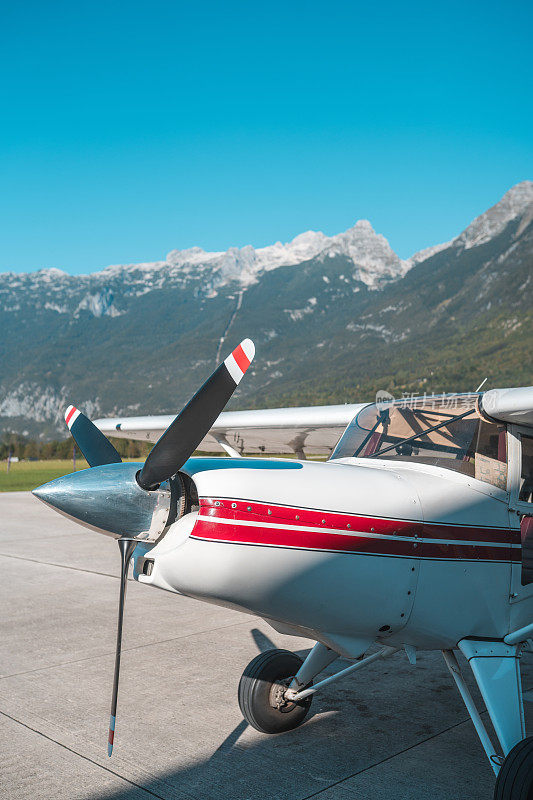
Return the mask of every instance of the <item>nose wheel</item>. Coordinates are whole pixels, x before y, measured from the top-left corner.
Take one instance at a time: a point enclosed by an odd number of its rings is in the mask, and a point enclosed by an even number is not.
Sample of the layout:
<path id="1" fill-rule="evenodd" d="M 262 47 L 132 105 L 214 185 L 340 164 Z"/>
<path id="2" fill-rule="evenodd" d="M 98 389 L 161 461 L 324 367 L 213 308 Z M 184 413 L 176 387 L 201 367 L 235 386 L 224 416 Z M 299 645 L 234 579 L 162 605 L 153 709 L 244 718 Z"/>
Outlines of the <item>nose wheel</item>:
<path id="1" fill-rule="evenodd" d="M 533 737 L 528 737 L 519 742 L 509 752 L 502 765 L 497 778 L 494 796 L 494 800 L 533 800 Z"/>
<path id="2" fill-rule="evenodd" d="M 284 696 L 285 691 L 304 662 L 295 654 L 287 650 L 277 649 L 261 653 L 248 664 L 241 677 L 238 692 L 239 705 L 244 718 L 249 724 L 260 732 L 272 734 L 287 731 L 295 728 L 303 722 L 310 708 L 312 695 L 297 702 L 285 701 Z"/>

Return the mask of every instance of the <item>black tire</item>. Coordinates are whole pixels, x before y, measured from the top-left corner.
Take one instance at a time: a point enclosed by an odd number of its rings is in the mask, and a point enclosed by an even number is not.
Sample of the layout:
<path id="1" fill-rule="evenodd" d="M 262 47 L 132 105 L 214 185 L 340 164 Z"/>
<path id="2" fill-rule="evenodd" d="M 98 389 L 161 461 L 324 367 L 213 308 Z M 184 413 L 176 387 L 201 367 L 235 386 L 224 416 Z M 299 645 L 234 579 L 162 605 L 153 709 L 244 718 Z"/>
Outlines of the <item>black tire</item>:
<path id="1" fill-rule="evenodd" d="M 276 649 L 261 653 L 248 664 L 241 677 L 238 690 L 238 701 L 243 716 L 248 723 L 260 732 L 271 734 L 279 733 L 293 729 L 300 725 L 306 717 L 312 701 L 312 695 L 299 702 L 280 704 L 282 688 L 287 687 L 300 668 L 303 662 L 298 656 L 287 650 Z"/>
<path id="2" fill-rule="evenodd" d="M 504 761 L 497 778 L 494 795 L 494 800 L 533 800 L 533 737 L 529 737 L 522 740 L 511 749 Z"/>

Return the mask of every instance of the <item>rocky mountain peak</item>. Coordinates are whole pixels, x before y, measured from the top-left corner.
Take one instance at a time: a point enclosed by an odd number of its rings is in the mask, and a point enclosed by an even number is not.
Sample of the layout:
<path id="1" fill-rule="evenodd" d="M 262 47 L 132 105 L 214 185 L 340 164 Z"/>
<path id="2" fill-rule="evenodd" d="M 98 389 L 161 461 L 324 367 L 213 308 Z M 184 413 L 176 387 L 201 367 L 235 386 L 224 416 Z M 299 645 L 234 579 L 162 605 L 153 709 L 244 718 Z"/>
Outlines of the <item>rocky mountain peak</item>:
<path id="1" fill-rule="evenodd" d="M 533 203 L 533 181 L 524 181 L 515 185 L 504 194 L 501 200 L 475 219 L 455 241 L 463 245 L 465 249 L 483 244 L 498 235 L 506 226 L 510 222 L 523 214 Z"/>
<path id="2" fill-rule="evenodd" d="M 501 233 L 510 222 L 520 217 L 525 218 L 525 224 L 533 217 L 533 181 L 525 180 L 512 187 L 502 196 L 501 200 L 473 220 L 462 233 L 450 241 L 426 248 L 416 253 L 407 260 L 408 268 L 428 259 L 437 253 L 454 245 L 458 246 L 463 249 L 468 249 L 484 244 Z"/>
<path id="3" fill-rule="evenodd" d="M 358 279 L 365 283 L 371 288 L 378 288 L 384 279 L 394 279 L 404 274 L 411 265 L 400 259 L 390 246 L 388 240 L 382 235 L 376 233 L 368 220 L 358 220 L 355 225 L 344 232 L 330 238 L 327 247 L 327 255 L 331 257 L 337 254 L 343 255 L 351 260 L 356 267 Z"/>
<path id="4" fill-rule="evenodd" d="M 329 236 L 320 231 L 305 231 L 286 243 L 279 242 L 260 248 L 247 245 L 240 248 L 231 246 L 227 251 L 208 252 L 199 247 L 171 251 L 166 258 L 166 264 L 181 270 L 182 274 L 210 270 L 212 286 L 220 286 L 234 280 L 245 286 L 255 282 L 261 273 L 284 266 L 294 266 L 318 257 L 322 259 L 339 255 L 349 258 L 360 272 L 360 279 L 372 287 L 387 277 L 392 278 L 405 272 L 405 263 L 399 259 L 382 235 L 376 234 L 369 221 L 361 219 L 345 232 Z"/>

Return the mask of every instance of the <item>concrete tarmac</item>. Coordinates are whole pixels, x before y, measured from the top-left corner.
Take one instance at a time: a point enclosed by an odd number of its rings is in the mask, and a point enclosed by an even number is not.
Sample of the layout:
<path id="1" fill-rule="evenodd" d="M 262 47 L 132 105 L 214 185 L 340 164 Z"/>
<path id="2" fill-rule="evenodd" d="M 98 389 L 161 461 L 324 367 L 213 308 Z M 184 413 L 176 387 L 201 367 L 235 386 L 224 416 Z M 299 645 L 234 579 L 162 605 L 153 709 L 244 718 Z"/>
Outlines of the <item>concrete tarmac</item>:
<path id="1" fill-rule="evenodd" d="M 315 697 L 307 722 L 295 731 L 276 736 L 262 735 L 244 723 L 237 702 L 237 686 L 244 667 L 259 651 L 280 646 L 306 655 L 311 642 L 279 635 L 258 619 L 129 581 L 115 747 L 112 759 L 107 758 L 106 747 L 114 655 L 119 555 L 115 541 L 70 523 L 26 493 L 0 493 L 1 636 L 0 663 L 0 796 L 6 800 L 111 800 L 310 800 L 368 800 L 490 800 L 493 795 L 494 777 L 461 700 L 439 654 L 420 653 L 416 668 L 400 653 L 327 687 Z M 524 688 L 533 687 L 532 657 L 522 658 Z M 461 657 L 466 677 L 469 668 Z"/>

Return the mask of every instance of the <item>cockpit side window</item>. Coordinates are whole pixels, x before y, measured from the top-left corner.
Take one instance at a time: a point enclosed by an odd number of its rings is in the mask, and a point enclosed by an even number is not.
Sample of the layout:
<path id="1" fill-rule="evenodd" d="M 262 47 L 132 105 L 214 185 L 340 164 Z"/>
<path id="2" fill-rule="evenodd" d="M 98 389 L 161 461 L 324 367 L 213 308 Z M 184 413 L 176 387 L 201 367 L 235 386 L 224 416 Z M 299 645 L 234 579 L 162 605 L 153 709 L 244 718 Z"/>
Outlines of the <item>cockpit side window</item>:
<path id="1" fill-rule="evenodd" d="M 521 468 L 519 494 L 518 500 L 533 504 L 533 437 L 525 435 L 521 435 Z"/>
<path id="2" fill-rule="evenodd" d="M 533 584 L 533 437 L 522 432 L 520 435 L 521 445 L 520 468 L 518 479 L 518 508 L 521 518 L 522 562 L 522 572 L 521 579 L 522 585 Z"/>
<path id="3" fill-rule="evenodd" d="M 478 430 L 475 458 L 475 478 L 491 484 L 503 489 L 507 487 L 507 461 L 506 430 L 505 425 L 497 425 L 480 419 Z"/>

